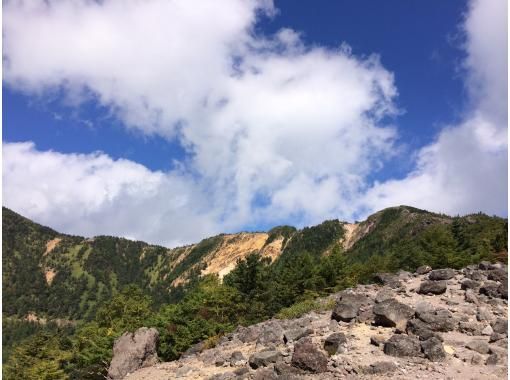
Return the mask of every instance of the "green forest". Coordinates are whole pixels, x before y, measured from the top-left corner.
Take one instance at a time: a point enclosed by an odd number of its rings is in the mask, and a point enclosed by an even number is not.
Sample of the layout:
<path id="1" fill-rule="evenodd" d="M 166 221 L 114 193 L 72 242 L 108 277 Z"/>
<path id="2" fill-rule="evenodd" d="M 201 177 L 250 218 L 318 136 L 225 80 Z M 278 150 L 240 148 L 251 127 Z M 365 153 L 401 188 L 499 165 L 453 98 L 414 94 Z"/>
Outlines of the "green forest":
<path id="1" fill-rule="evenodd" d="M 7 209 L 3 208 L 3 375 L 5 379 L 103 379 L 111 357 L 114 340 L 123 333 L 144 326 L 157 328 L 160 334 L 159 355 L 163 360 L 174 360 L 196 343 L 204 342 L 204 347 L 213 347 L 222 336 L 240 325 L 249 325 L 272 317 L 293 318 L 309 311 L 332 307 L 319 301 L 320 297 L 355 285 L 374 281 L 374 274 L 380 272 L 413 271 L 420 265 L 458 268 L 484 260 L 507 261 L 507 220 L 482 214 L 451 217 L 404 206 L 379 211 L 360 224 L 368 232 L 345 252 L 339 243 L 345 231 L 341 222 L 333 220 L 299 230 L 289 226 L 281 226 L 270 230 L 266 245 L 278 237 L 284 237 L 285 247 L 279 258 L 273 262 L 256 252 L 237 262 L 237 267 L 221 280 L 215 275 L 200 276 L 200 259 L 218 244 L 218 237 L 206 239 L 186 251 L 186 247 L 171 250 L 141 242 L 105 236 L 92 239 L 65 235 L 34 223 Z M 186 284 L 176 287 L 171 286 L 171 281 L 190 268 L 194 268 Z M 46 242 L 57 237 L 62 241 L 46 255 Z M 49 267 L 59 269 L 49 285 L 44 270 Z M 44 322 L 30 322 L 24 318 L 29 312 L 44 318 Z"/>

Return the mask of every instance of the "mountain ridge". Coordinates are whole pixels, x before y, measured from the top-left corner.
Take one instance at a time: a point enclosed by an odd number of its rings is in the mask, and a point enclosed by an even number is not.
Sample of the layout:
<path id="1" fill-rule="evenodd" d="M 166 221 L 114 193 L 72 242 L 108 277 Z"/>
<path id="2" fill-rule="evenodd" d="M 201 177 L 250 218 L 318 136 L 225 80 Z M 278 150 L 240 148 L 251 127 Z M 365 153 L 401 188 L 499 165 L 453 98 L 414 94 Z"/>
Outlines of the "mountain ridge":
<path id="1" fill-rule="evenodd" d="M 391 245 L 393 241 L 401 240 L 403 236 L 412 236 L 437 225 L 451 225 L 456 220 L 469 221 L 470 215 L 459 219 L 406 206 L 395 206 L 374 213 L 364 221 L 357 223 L 342 222 L 337 219 L 301 229 L 290 226 L 277 226 L 266 232 L 243 232 L 232 234 L 219 234 L 185 246 L 170 248 L 146 243 L 142 241 L 104 235 L 88 238 L 60 233 L 50 228 L 34 222 L 3 206 L 4 267 L 4 290 L 11 280 L 17 262 L 22 261 L 24 265 L 19 269 L 28 276 L 30 271 L 35 275 L 35 286 L 49 296 L 45 301 L 51 303 L 46 310 L 34 301 L 29 308 L 11 307 L 11 299 L 28 293 L 24 290 L 11 295 L 7 290 L 7 314 L 44 314 L 52 309 L 56 317 L 86 317 L 93 314 L 96 305 L 115 294 L 121 287 L 132 282 L 149 289 L 151 294 L 165 301 L 172 300 L 161 296 L 176 288 L 184 286 L 198 276 L 209 274 L 217 274 L 222 278 L 251 253 L 257 253 L 273 262 L 286 260 L 287 256 L 305 251 L 315 255 L 327 255 L 336 245 L 349 254 L 368 257 L 381 250 L 383 241 Z M 75 297 L 80 298 L 80 303 L 69 310 L 54 309 L 52 305 L 58 300 L 61 305 L 62 297 L 55 297 L 54 292 L 64 296 L 64 300 Z M 503 223 L 504 219 L 476 214 L 472 218 Z M 61 284 L 66 289 L 67 297 L 58 291 Z M 35 292 L 27 292 L 37 298 Z"/>

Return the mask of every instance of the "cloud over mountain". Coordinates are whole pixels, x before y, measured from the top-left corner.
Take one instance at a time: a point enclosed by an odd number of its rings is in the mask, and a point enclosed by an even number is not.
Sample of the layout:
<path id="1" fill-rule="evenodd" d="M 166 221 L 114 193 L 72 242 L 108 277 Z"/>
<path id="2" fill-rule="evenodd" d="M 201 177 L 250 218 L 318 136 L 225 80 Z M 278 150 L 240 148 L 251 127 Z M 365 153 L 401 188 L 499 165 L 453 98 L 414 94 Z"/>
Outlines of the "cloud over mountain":
<path id="1" fill-rule="evenodd" d="M 67 101 L 76 106 L 91 98 L 109 109 L 129 128 L 179 141 L 186 151 L 186 158 L 171 172 L 153 172 L 129 160 L 114 160 L 101 153 L 78 155 L 39 151 L 31 144 L 4 143 L 4 202 L 8 207 L 67 232 L 118 234 L 168 244 L 188 242 L 210 234 L 262 223 L 274 224 L 291 220 L 303 225 L 331 217 L 352 218 L 384 206 L 404 203 L 452 213 L 479 210 L 501 212 L 506 189 L 506 136 L 506 90 L 499 79 L 506 71 L 506 38 L 494 38 L 507 23 L 500 8 L 503 1 L 474 2 L 466 18 L 467 52 L 466 68 L 473 107 L 462 124 L 443 130 L 435 143 L 419 151 L 416 169 L 405 179 L 370 185 L 369 177 L 394 154 L 397 131 L 390 121 L 398 112 L 394 103 L 397 93 L 392 73 L 385 69 L 376 56 L 356 57 L 345 44 L 335 49 L 306 44 L 296 30 L 284 29 L 270 36 L 257 33 L 255 27 L 260 17 L 273 17 L 277 11 L 270 1 L 242 0 L 205 1 L 119 0 L 96 2 L 82 0 L 69 2 L 47 1 L 30 2 L 10 1 L 4 5 L 4 81 L 11 87 L 32 96 L 63 90 Z M 494 14 L 497 19 L 487 31 L 485 18 Z M 484 184 L 491 184 L 489 197 Z"/>

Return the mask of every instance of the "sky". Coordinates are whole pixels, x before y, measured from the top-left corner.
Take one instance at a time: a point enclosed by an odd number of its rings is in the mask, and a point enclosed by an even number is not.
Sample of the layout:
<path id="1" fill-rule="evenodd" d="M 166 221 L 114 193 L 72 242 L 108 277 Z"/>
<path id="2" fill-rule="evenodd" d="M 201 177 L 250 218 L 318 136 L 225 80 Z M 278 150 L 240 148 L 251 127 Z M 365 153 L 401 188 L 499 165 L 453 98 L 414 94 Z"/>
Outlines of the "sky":
<path id="1" fill-rule="evenodd" d="M 213 2 L 196 0 L 10 1 L 3 2 L 3 58 L 2 107 L 3 205 L 57 231 L 87 236 L 109 234 L 170 246 L 185 244 L 222 232 L 266 230 L 281 223 L 302 227 L 333 218 L 349 221 L 361 220 L 382 208 L 404 204 L 453 215 L 477 212 L 507 216 L 507 4 L 506 0 L 428 1 L 409 0 L 367 1 L 222 0 Z"/>

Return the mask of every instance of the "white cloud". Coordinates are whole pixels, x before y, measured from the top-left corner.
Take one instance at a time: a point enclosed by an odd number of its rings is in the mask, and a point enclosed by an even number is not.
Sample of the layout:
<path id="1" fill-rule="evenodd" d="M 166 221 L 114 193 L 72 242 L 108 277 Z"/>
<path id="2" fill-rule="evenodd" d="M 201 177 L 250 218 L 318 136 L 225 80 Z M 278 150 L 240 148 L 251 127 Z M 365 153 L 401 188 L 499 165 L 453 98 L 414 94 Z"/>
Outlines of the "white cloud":
<path id="1" fill-rule="evenodd" d="M 127 160 L 114 160 L 101 153 L 84 155 L 37 151 L 32 143 L 3 143 L 4 200 L 8 206 L 62 232 L 78 233 L 90 236 L 98 234 L 123 236 L 171 245 L 181 244 L 202 236 L 219 232 L 208 206 L 197 185 L 187 176 L 174 173 L 151 172 L 142 166 Z"/>
<path id="2" fill-rule="evenodd" d="M 377 209 L 398 204 L 409 204 L 426 209 L 454 214 L 461 214 L 481 211 L 501 215 L 507 214 L 507 199 L 508 189 L 507 132 L 507 2 L 503 0 L 477 0 L 471 2 L 464 25 L 467 57 L 465 63 L 467 71 L 466 85 L 470 94 L 470 103 L 463 122 L 458 125 L 445 128 L 434 143 L 421 149 L 418 156 L 417 168 L 403 180 L 393 180 L 377 184 L 366 194 L 365 202 L 369 209 Z"/>
<path id="3" fill-rule="evenodd" d="M 384 164 L 394 148 L 397 130 L 381 121 L 395 114 L 394 98 L 398 95 L 392 76 L 375 57 L 353 57 L 347 44 L 334 49 L 304 45 L 298 32 L 286 28 L 269 37 L 255 34 L 257 19 L 277 12 L 270 1 L 245 0 L 199 1 L 134 0 L 86 1 L 40 1 L 9 1 L 4 4 L 4 80 L 7 85 L 33 96 L 65 88 L 66 100 L 78 107 L 83 98 L 93 96 L 99 103 L 110 108 L 129 128 L 136 128 L 145 133 L 180 139 L 188 154 L 176 172 L 153 172 L 127 160 L 113 161 L 104 154 L 72 155 L 38 151 L 30 144 L 4 144 L 4 204 L 28 216 L 69 232 L 87 234 L 110 233 L 170 244 L 193 241 L 212 233 L 263 223 L 277 223 L 291 218 L 298 224 L 314 223 L 330 217 L 353 218 L 362 209 L 372 211 L 381 207 L 405 203 L 452 213 L 474 209 L 501 212 L 501 195 L 507 192 L 499 173 L 506 164 L 506 126 L 500 126 L 505 112 L 488 99 L 506 100 L 506 86 L 502 95 L 501 75 L 507 72 L 496 49 L 501 49 L 501 20 L 486 22 L 477 18 L 486 2 L 475 2 L 467 19 L 469 87 L 475 107 L 463 124 L 443 131 L 435 144 L 421 150 L 417 167 L 405 180 L 377 184 L 365 194 L 368 176 Z M 487 24 L 491 24 L 489 36 L 485 37 Z M 491 184 L 490 189 L 482 189 L 481 184 Z M 46 180 L 57 176 L 58 182 Z"/>
<path id="4" fill-rule="evenodd" d="M 332 49 L 305 46 L 297 32 L 285 28 L 269 38 L 256 35 L 253 28 L 261 14 L 271 15 L 276 11 L 270 2 L 253 0 L 193 1 L 131 0 L 95 2 L 79 1 L 32 2 L 11 1 L 4 4 L 4 79 L 8 85 L 30 94 L 42 94 L 60 88 L 66 88 L 67 100 L 78 104 L 83 93 L 92 93 L 100 103 L 111 108 L 126 125 L 141 131 L 179 139 L 189 153 L 182 172 L 156 175 L 180 179 L 188 185 L 190 172 L 200 179 L 194 183 L 214 218 L 203 222 L 229 231 L 262 222 L 269 223 L 298 215 L 297 223 L 317 222 L 326 217 L 347 214 L 347 205 L 364 185 L 366 176 L 390 154 L 395 134 L 394 128 L 381 124 L 381 118 L 395 113 L 393 99 L 396 95 L 392 74 L 382 67 L 376 56 L 355 58 L 345 45 Z M 16 175 L 10 170 L 4 176 L 6 186 L 5 203 L 30 216 L 35 216 L 35 209 L 25 206 L 16 197 L 28 197 L 11 178 Z M 46 192 L 39 202 L 50 205 L 37 215 L 61 225 L 69 225 L 71 218 L 51 212 L 64 202 L 52 192 Z M 196 238 L 203 237 L 204 231 L 185 219 L 181 221 Z M 97 185 L 97 209 L 106 216 L 101 184 Z M 165 194 L 173 194 L 170 186 L 162 185 L 156 188 Z M 65 183 L 71 188 L 77 179 L 70 176 Z M 17 175 L 23 176 L 24 169 L 20 163 Z M 82 190 L 78 187 L 68 192 L 75 195 Z M 165 200 L 162 207 L 151 212 L 165 212 Z M 30 157 L 35 158 L 36 152 L 30 148 Z M 257 203 L 261 196 L 265 201 L 263 206 Z M 85 199 L 93 198 L 92 190 Z"/>

